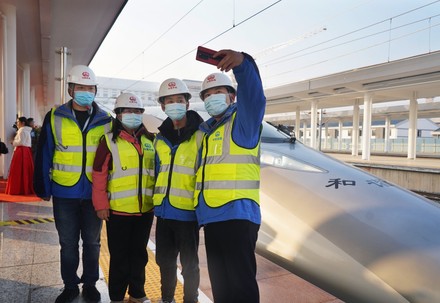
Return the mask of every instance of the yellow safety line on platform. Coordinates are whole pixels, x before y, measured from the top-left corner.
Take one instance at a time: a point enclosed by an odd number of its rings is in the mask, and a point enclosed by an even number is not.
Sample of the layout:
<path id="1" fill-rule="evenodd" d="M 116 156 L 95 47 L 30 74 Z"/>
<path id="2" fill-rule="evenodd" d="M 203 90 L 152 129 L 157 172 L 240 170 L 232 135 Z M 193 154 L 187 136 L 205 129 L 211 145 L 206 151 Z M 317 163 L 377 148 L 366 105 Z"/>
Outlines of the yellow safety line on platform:
<path id="1" fill-rule="evenodd" d="M 160 282 L 160 275 L 159 268 L 156 262 L 154 253 L 147 247 L 148 255 L 148 262 L 146 268 L 146 278 L 145 289 L 147 296 L 153 303 L 157 302 L 161 299 Z M 99 262 L 105 277 L 106 281 L 108 285 L 109 259 L 109 253 L 107 243 L 107 237 L 105 224 L 104 222 L 101 234 L 101 244 L 100 257 Z M 183 285 L 178 280 L 175 293 L 175 299 L 176 303 L 183 303 Z M 125 299 L 128 300 L 128 295 L 127 293 Z"/>
<path id="2" fill-rule="evenodd" d="M 54 222 L 54 218 L 36 218 L 34 219 L 26 219 L 20 220 L 4 221 L 0 221 L 0 226 L 9 226 L 26 225 L 33 224 L 46 223 L 50 223 Z"/>

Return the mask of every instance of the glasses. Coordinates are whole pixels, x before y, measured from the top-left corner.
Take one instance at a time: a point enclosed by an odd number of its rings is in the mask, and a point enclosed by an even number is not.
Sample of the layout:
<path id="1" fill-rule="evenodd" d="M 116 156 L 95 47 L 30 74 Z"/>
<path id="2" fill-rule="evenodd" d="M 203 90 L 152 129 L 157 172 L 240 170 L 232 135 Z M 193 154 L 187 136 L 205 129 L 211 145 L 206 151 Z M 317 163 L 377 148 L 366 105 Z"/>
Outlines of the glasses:
<path id="1" fill-rule="evenodd" d="M 122 110 L 122 113 L 127 113 L 142 114 L 144 111 L 144 109 L 132 108 L 126 108 Z"/>

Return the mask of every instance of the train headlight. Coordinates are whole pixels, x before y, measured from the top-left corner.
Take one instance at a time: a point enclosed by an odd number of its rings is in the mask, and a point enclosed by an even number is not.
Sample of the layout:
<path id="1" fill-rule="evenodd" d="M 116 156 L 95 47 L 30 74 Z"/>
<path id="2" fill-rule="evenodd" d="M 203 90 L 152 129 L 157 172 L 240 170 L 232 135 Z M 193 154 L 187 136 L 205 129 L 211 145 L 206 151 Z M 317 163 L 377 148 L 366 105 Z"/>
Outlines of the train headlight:
<path id="1" fill-rule="evenodd" d="M 282 154 L 272 151 L 265 150 L 261 150 L 261 154 L 260 159 L 262 165 L 268 165 L 276 167 L 281 168 L 299 171 L 318 172 L 324 172 L 324 171 L 307 163 L 302 162 Z"/>

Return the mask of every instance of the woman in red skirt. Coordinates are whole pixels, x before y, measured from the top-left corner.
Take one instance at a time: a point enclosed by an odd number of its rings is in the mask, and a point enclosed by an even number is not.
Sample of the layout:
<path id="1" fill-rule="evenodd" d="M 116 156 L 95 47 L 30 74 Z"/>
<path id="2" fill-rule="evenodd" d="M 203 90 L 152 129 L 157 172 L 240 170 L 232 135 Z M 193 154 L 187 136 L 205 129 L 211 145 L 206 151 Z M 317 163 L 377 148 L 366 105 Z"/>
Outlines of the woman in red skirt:
<path id="1" fill-rule="evenodd" d="M 5 193 L 11 195 L 34 195 L 33 184 L 33 176 L 34 166 L 31 147 L 31 132 L 32 128 L 28 126 L 26 117 L 21 117 L 17 119 L 18 131 L 12 143 L 14 147 L 14 151 L 10 167 Z"/>

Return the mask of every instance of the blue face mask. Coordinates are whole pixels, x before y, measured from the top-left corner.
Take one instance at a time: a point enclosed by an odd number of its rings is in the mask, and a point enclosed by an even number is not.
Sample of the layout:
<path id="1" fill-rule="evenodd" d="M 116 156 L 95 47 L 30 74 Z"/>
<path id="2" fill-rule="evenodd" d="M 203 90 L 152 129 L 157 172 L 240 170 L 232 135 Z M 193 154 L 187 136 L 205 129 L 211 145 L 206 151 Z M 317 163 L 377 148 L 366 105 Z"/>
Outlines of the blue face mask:
<path id="1" fill-rule="evenodd" d="M 90 107 L 93 101 L 94 101 L 95 95 L 94 93 L 86 91 L 75 91 L 74 94 L 74 101 L 80 106 L 86 107 Z"/>
<path id="2" fill-rule="evenodd" d="M 126 113 L 122 114 L 121 122 L 123 125 L 125 127 L 129 129 L 137 129 L 142 123 L 142 114 L 129 113 Z"/>
<path id="3" fill-rule="evenodd" d="M 165 114 L 172 120 L 178 120 L 176 121 L 183 119 L 186 113 L 186 103 L 171 103 L 165 105 Z"/>
<path id="4" fill-rule="evenodd" d="M 204 100 L 204 104 L 205 108 L 210 115 L 213 116 L 217 116 L 225 112 L 228 107 L 228 105 L 226 101 L 228 99 L 226 99 L 228 95 L 224 94 L 214 94 L 209 96 Z"/>

